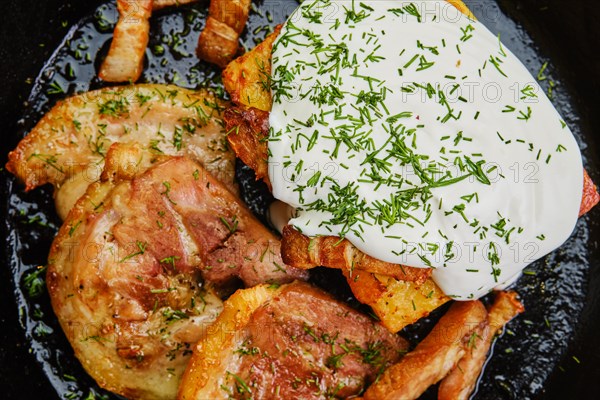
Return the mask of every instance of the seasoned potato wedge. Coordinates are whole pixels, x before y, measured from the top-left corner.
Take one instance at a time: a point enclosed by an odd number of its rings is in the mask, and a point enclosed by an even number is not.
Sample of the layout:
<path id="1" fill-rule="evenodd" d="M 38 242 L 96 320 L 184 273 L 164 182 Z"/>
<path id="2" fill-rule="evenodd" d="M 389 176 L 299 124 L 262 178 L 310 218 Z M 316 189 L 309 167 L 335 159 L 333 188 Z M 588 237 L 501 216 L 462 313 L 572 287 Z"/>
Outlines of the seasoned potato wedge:
<path id="1" fill-rule="evenodd" d="M 415 322 L 419 319 L 426 316 L 438 307 L 450 300 L 430 278 L 422 283 L 399 280 L 392 277 L 376 274 L 359 272 L 355 270 L 351 276 L 349 272 L 345 272 L 346 277 L 352 291 L 359 301 L 370 306 L 386 328 L 392 332 L 397 332 L 406 326 Z"/>
<path id="2" fill-rule="evenodd" d="M 256 108 L 265 111 L 270 111 L 272 103 L 269 85 L 270 69 L 271 64 L 270 59 L 273 44 L 281 29 L 280 24 L 266 39 L 252 50 L 231 62 L 225 69 L 222 74 L 223 82 L 234 103 Z"/>

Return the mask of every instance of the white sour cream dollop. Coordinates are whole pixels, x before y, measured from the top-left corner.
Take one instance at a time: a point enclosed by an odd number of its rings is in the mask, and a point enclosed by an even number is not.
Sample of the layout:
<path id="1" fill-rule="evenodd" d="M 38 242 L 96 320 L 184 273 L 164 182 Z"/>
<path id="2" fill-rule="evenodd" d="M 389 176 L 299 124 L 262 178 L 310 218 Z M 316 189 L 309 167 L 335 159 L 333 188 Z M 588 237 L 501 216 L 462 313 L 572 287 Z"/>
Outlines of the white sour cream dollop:
<path id="1" fill-rule="evenodd" d="M 270 116 L 269 171 L 274 197 L 298 209 L 290 223 L 309 236 L 324 235 L 344 236 L 363 252 L 381 260 L 416 267 L 434 267 L 433 279 L 447 295 L 463 300 L 477 298 L 496 288 L 514 281 L 524 267 L 560 246 L 570 236 L 577 219 L 582 194 L 583 172 L 580 151 L 572 134 L 527 68 L 486 27 L 464 15 L 445 1 L 329 1 L 306 1 L 291 15 L 275 44 L 272 56 L 273 104 Z"/>

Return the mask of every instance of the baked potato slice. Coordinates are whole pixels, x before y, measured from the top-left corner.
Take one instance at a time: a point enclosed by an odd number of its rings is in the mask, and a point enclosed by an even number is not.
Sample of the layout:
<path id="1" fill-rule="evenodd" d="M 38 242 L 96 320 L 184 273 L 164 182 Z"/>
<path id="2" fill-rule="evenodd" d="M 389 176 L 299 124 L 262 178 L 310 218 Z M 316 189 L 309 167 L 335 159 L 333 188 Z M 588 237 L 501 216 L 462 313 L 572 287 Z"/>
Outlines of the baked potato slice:
<path id="1" fill-rule="evenodd" d="M 85 191 L 89 184 L 97 180 L 105 162 L 108 150 L 113 143 L 136 144 L 154 158 L 161 156 L 184 155 L 199 162 L 212 174 L 233 192 L 237 194 L 237 185 L 235 181 L 235 155 L 227 146 L 225 133 L 222 127 L 221 113 L 227 104 L 208 91 L 193 91 L 172 85 L 148 84 L 104 88 L 76 95 L 60 101 L 47 113 L 9 155 L 6 168 L 25 184 L 26 192 L 47 183 L 54 185 L 59 215 L 63 220 L 75 202 Z M 130 161 L 132 172 L 138 171 L 139 158 Z"/>

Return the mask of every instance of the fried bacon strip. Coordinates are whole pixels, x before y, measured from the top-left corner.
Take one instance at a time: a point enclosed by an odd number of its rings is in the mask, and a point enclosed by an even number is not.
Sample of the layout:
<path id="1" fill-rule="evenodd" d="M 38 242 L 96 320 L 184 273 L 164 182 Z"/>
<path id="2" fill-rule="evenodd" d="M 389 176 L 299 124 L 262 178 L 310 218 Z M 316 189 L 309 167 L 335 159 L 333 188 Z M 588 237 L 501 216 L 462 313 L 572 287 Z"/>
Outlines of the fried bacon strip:
<path id="1" fill-rule="evenodd" d="M 518 301 L 516 292 L 506 292 L 502 291 L 497 293 L 494 303 L 489 310 L 487 319 L 488 323 L 487 329 L 483 330 L 483 335 L 475 341 L 471 351 L 467 352 L 454 369 L 441 381 L 438 392 L 438 400 L 464 400 L 468 399 L 474 388 L 480 375 L 493 340 L 496 334 L 513 318 L 520 313 L 524 311 L 524 306 Z"/>
<path id="2" fill-rule="evenodd" d="M 106 82 L 134 82 L 138 80 L 143 70 L 144 55 L 149 39 L 149 19 L 153 10 L 158 10 L 166 7 L 175 6 L 196 2 L 198 0 L 117 0 L 117 6 L 119 14 L 119 18 L 113 33 L 113 37 L 108 54 L 100 68 L 99 77 Z"/>
<path id="3" fill-rule="evenodd" d="M 103 80 L 109 82 L 134 82 L 138 80 L 143 70 L 144 54 L 149 40 L 150 18 L 153 4 L 153 0 L 117 0 L 117 6 L 119 13 L 119 19 L 114 30 L 112 42 L 108 54 L 99 71 L 99 77 Z"/>
<path id="4" fill-rule="evenodd" d="M 197 48 L 197 54 L 199 58 L 222 68 L 232 59 L 237 52 L 239 35 L 235 30 L 224 23 L 208 15 L 205 27 L 200 36 Z"/>
<path id="5" fill-rule="evenodd" d="M 249 0 L 211 0 L 209 8 L 209 15 L 219 21 L 231 27 L 238 35 L 241 34 L 245 27 L 248 17 L 251 1 Z"/>
<path id="6" fill-rule="evenodd" d="M 435 326 L 429 335 L 410 352 L 398 363 L 385 370 L 380 379 L 368 388 L 364 395 L 364 400 L 403 400 L 416 399 L 431 385 L 439 381 L 450 372 L 467 352 L 471 339 L 475 335 L 480 335 L 487 323 L 487 313 L 481 301 L 469 301 L 467 302 L 455 302 Z"/>
<path id="7" fill-rule="evenodd" d="M 172 6 L 179 6 L 199 1 L 197 0 L 153 0 L 152 3 L 152 9 L 153 11 Z"/>
<path id="8" fill-rule="evenodd" d="M 431 269 L 409 267 L 378 260 L 361 252 L 347 240 L 331 236 L 327 236 L 309 238 L 288 225 L 283 228 L 282 250 L 282 258 L 286 264 L 302 269 L 310 269 L 317 266 L 323 266 L 340 269 L 347 271 L 358 270 L 388 275 L 406 281 L 422 284 L 431 276 Z"/>
<path id="9" fill-rule="evenodd" d="M 224 69 L 230 61 L 234 58 L 237 52 L 239 36 L 243 30 L 247 21 L 251 2 L 250 0 L 212 0 L 209 9 L 209 15 L 204 29 L 200 35 L 197 48 L 198 57 L 206 61 L 217 65 Z"/>

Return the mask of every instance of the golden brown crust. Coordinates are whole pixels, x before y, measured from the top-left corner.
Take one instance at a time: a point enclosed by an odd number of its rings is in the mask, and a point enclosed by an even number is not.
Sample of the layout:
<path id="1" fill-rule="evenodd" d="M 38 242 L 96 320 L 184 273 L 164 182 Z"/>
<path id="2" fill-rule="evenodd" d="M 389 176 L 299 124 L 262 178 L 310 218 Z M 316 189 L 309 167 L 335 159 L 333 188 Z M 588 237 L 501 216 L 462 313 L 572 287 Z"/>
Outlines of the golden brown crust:
<path id="1" fill-rule="evenodd" d="M 119 13 L 119 18 L 113 33 L 113 39 L 108 54 L 101 67 L 98 75 L 103 80 L 109 82 L 134 82 L 138 80 L 143 70 L 144 55 L 149 38 L 149 20 L 152 10 L 152 0 L 140 0 L 136 1 L 124 0 L 117 0 L 117 6 Z"/>
<path id="2" fill-rule="evenodd" d="M 348 241 L 335 237 L 307 237 L 290 226 L 285 226 L 283 230 L 282 245 L 282 257 L 285 263 L 302 269 L 308 269 L 319 266 L 341 269 L 355 297 L 361 302 L 370 306 L 386 328 L 392 332 L 396 332 L 408 325 L 415 322 L 449 300 L 430 278 L 432 270 L 428 269 L 410 267 L 388 263 L 375 259 L 361 252 Z"/>
<path id="3" fill-rule="evenodd" d="M 267 140 L 269 132 L 268 117 L 268 113 L 264 111 L 254 108 L 236 107 L 231 107 L 224 111 L 223 118 L 227 135 L 227 139 L 230 147 L 239 158 L 254 171 L 257 180 L 262 179 L 271 191 L 271 186 L 268 173 L 267 148 Z"/>
<path id="4" fill-rule="evenodd" d="M 219 399 L 224 395 L 220 387 L 220 382 L 226 374 L 227 368 L 235 356 L 234 352 L 239 340 L 237 333 L 248 324 L 254 311 L 267 301 L 275 296 L 281 289 L 259 284 L 251 289 L 239 290 L 226 301 L 222 312 L 209 330 L 209 334 L 204 337 L 195 345 L 192 357 L 184 373 L 177 397 L 180 400 L 186 400 L 199 399 L 201 395 L 211 399 Z"/>
<path id="5" fill-rule="evenodd" d="M 458 363 L 456 367 L 443 379 L 439 386 L 438 395 L 438 400 L 467 400 L 475 387 L 478 378 L 481 373 L 489 350 L 492 342 L 496 334 L 513 318 L 520 313 L 524 311 L 524 306 L 518 301 L 516 292 L 508 292 L 502 291 L 497 293 L 494 303 L 489 310 L 486 327 L 480 336 L 473 337 L 473 341 L 470 349 Z"/>
<path id="6" fill-rule="evenodd" d="M 456 364 L 467 351 L 469 339 L 473 333 L 481 330 L 486 321 L 487 313 L 482 303 L 478 301 L 455 302 L 433 329 L 430 334 L 398 363 L 388 368 L 382 375 L 378 381 L 368 388 L 364 395 L 364 400 L 403 400 L 416 399 L 431 385 L 443 378 Z"/>
<path id="7" fill-rule="evenodd" d="M 351 277 L 353 271 L 364 271 L 393 277 L 400 280 L 415 282 L 417 284 L 423 284 L 431 275 L 431 269 L 409 267 L 381 261 L 363 253 L 351 244 L 348 240 L 330 236 L 325 236 L 309 238 L 289 225 L 284 227 L 282 234 L 282 257 L 287 264 L 303 269 L 309 269 L 319 266 L 323 266 L 348 271 Z"/>
<path id="8" fill-rule="evenodd" d="M 254 107 L 260 110 L 270 112 L 272 103 L 271 100 L 270 85 L 271 65 L 270 58 L 273 45 L 283 26 L 279 25 L 275 27 L 274 32 L 267 36 L 264 41 L 248 52 L 232 61 L 222 72 L 223 83 L 233 102 L 237 105 L 249 107 Z"/>

